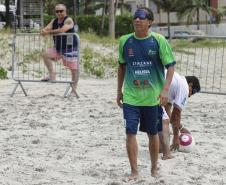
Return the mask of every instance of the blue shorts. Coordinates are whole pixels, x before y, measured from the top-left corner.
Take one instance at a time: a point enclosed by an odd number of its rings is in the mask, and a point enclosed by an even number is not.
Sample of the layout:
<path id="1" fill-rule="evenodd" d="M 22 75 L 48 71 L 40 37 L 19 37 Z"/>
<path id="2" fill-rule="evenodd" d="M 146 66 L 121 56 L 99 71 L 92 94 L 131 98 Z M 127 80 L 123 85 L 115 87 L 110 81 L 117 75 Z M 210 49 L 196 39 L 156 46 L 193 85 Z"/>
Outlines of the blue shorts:
<path id="1" fill-rule="evenodd" d="M 126 134 L 136 134 L 137 132 L 139 123 L 140 123 L 140 127 L 139 130 L 143 132 L 145 132 L 151 135 L 154 135 L 158 133 L 158 124 L 159 106 L 135 106 L 127 104 L 123 104 L 123 111 L 125 124 L 126 130 Z"/>

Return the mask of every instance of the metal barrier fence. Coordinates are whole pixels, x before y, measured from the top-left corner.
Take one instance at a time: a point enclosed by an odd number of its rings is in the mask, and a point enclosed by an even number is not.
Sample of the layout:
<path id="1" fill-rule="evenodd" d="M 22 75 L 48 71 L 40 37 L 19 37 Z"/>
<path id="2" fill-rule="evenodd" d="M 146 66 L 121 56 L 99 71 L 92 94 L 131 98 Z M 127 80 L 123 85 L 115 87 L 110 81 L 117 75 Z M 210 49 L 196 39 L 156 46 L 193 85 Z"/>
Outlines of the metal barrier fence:
<path id="1" fill-rule="evenodd" d="M 62 54 L 59 54 L 58 58 L 53 59 L 53 66 L 56 73 L 56 80 L 48 82 L 55 83 L 69 83 L 64 93 L 64 97 L 68 97 L 69 91 L 73 88 L 72 84 L 76 81 L 72 81 L 71 74 L 71 70 L 62 63 L 62 57 L 74 57 L 77 61 L 78 66 L 77 67 L 79 73 L 79 65 L 80 57 L 79 44 L 80 42 L 78 34 L 74 33 L 66 33 L 49 36 L 44 37 L 38 33 L 19 33 L 14 35 L 13 41 L 12 64 L 12 77 L 17 83 L 11 94 L 13 97 L 19 85 L 23 91 L 24 95 L 27 96 L 27 94 L 21 82 L 42 82 L 41 78 L 45 77 L 48 71 L 44 63 L 43 58 L 43 53 L 50 48 L 55 49 L 57 46 L 58 52 L 63 51 Z M 66 59 L 68 63 L 75 62 Z"/>
<path id="2" fill-rule="evenodd" d="M 176 69 L 181 75 L 189 76 L 193 75 L 199 78 L 201 87 L 201 92 L 211 94 L 217 94 L 226 95 L 226 53 L 225 49 L 226 45 L 226 37 L 221 37 L 199 36 L 183 36 L 177 38 L 181 39 L 176 42 L 177 47 L 175 47 L 175 55 L 177 64 Z M 173 39 L 170 44 L 176 44 Z"/>

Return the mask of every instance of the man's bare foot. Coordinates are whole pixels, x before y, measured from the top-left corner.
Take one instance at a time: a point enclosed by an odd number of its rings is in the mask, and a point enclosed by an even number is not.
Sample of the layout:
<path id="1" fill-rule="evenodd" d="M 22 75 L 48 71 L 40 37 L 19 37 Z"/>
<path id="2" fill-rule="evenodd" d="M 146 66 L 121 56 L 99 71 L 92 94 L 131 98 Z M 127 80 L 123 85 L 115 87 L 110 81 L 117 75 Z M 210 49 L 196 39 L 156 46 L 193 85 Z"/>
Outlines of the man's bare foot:
<path id="1" fill-rule="evenodd" d="M 157 177 L 158 173 L 157 172 L 157 168 L 152 168 L 151 171 L 151 176 L 153 177 Z"/>
<path id="2" fill-rule="evenodd" d="M 43 78 L 42 77 L 41 81 L 46 82 L 51 81 L 51 78 L 48 76 L 47 76 Z"/>
<path id="3" fill-rule="evenodd" d="M 139 176 L 138 173 L 133 173 L 130 175 L 125 179 L 123 180 L 126 182 L 134 181 L 138 180 Z"/>
<path id="4" fill-rule="evenodd" d="M 72 91 L 70 94 L 70 96 L 74 97 L 79 98 L 78 93 L 76 91 Z"/>
<path id="5" fill-rule="evenodd" d="M 54 74 L 47 76 L 41 79 L 41 81 L 47 82 L 50 81 L 55 81 L 56 79 L 56 75 Z"/>
<path id="6" fill-rule="evenodd" d="M 51 76 L 50 77 L 51 81 L 56 81 L 56 74 L 54 73 L 49 75 Z"/>
<path id="7" fill-rule="evenodd" d="M 171 155 L 163 155 L 162 160 L 172 159 L 174 157 Z"/>

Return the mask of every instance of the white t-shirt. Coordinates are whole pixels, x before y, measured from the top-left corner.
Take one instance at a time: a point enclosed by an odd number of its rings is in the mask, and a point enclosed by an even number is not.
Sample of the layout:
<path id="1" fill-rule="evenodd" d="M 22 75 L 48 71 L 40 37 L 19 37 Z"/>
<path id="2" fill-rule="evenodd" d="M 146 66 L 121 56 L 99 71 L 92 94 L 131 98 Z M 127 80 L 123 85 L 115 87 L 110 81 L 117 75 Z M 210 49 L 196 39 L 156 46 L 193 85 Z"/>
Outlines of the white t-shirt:
<path id="1" fill-rule="evenodd" d="M 175 105 L 181 109 L 183 109 L 183 108 L 187 102 L 188 97 L 189 93 L 189 89 L 187 81 L 185 77 L 180 75 L 176 72 L 174 72 L 174 73 L 170 87 L 168 95 L 168 102 L 169 102 L 173 105 Z"/>
<path id="2" fill-rule="evenodd" d="M 185 105 L 187 102 L 189 91 L 189 89 L 187 81 L 185 77 L 180 75 L 176 72 L 174 72 L 174 73 L 170 87 L 168 94 L 168 102 L 174 105 L 175 107 L 175 105 L 182 110 Z M 163 115 L 162 120 L 166 120 L 169 119 L 169 118 L 166 112 L 164 107 L 162 107 L 163 109 Z M 166 76 L 166 72 L 165 70 L 165 74 Z"/>

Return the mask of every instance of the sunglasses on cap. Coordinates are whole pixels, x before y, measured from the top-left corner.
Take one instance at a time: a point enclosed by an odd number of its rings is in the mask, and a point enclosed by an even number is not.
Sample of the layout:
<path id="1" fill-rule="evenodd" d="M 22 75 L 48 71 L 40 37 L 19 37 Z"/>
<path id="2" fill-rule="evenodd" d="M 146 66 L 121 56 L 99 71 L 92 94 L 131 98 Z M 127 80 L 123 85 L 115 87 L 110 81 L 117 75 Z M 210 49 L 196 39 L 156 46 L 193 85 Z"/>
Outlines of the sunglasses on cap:
<path id="1" fill-rule="evenodd" d="M 133 17 L 134 20 L 138 18 L 141 20 L 150 19 L 150 17 L 146 11 L 142 9 L 138 9 L 135 13 Z"/>
<path id="2" fill-rule="evenodd" d="M 56 13 L 61 13 L 65 10 L 55 10 Z"/>

